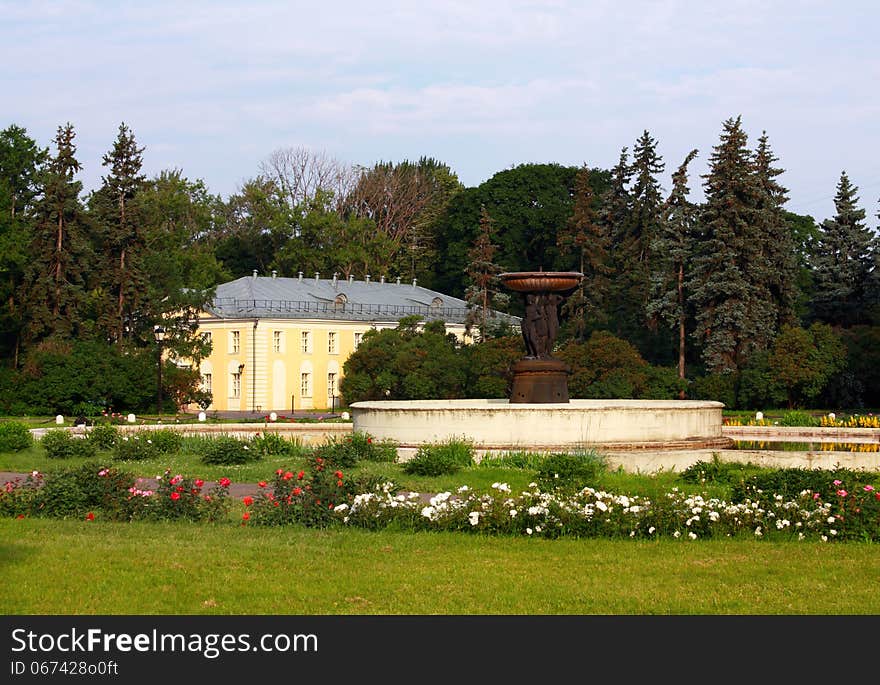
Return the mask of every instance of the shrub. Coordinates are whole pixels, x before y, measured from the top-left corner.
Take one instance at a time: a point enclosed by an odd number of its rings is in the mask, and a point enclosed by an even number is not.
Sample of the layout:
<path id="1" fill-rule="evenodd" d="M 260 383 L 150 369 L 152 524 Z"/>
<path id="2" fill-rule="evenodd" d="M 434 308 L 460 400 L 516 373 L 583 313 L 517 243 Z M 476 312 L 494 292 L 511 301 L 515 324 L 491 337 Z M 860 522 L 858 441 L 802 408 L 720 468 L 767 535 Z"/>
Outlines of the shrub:
<path id="1" fill-rule="evenodd" d="M 745 464 L 738 462 L 721 462 L 718 453 L 714 453 L 711 462 L 699 460 L 682 471 L 678 478 L 681 482 L 695 484 L 713 483 L 720 484 L 728 484 L 741 482 L 749 475 L 764 469 L 751 463 Z"/>
<path id="2" fill-rule="evenodd" d="M 451 439 L 441 443 L 425 445 L 419 448 L 413 458 L 403 464 L 403 471 L 410 475 L 436 476 L 456 473 L 460 468 L 472 465 L 474 453 L 472 444 L 466 441 Z"/>
<path id="3" fill-rule="evenodd" d="M 600 476 L 606 469 L 606 463 L 603 457 L 597 453 L 592 451 L 570 453 L 553 453 L 546 456 L 535 476 L 536 483 L 543 489 L 548 491 L 559 489 L 569 491 L 575 491 L 595 484 Z"/>
<path id="4" fill-rule="evenodd" d="M 327 462 L 342 468 L 351 468 L 358 462 L 362 460 L 377 462 L 395 462 L 397 458 L 396 444 L 392 441 L 375 441 L 368 433 L 354 432 L 343 438 L 330 437 L 324 444 L 317 447 L 315 452 Z"/>
<path id="5" fill-rule="evenodd" d="M 250 440 L 250 447 L 254 450 L 261 456 L 290 455 L 293 450 L 294 444 L 277 433 L 269 432 L 264 432 L 253 436 Z"/>
<path id="6" fill-rule="evenodd" d="M 108 450 L 112 450 L 116 445 L 120 437 L 119 429 L 114 425 L 109 423 L 101 423 L 95 425 L 90 431 L 87 438 L 95 445 L 97 449 Z"/>
<path id="7" fill-rule="evenodd" d="M 96 450 L 94 443 L 87 439 L 73 435 L 71 431 L 64 429 L 53 429 L 46 432 L 40 440 L 40 444 L 45 449 L 48 459 L 65 459 L 77 457 L 90 458 L 95 456 Z"/>
<path id="8" fill-rule="evenodd" d="M 26 424 L 14 421 L 10 421 L 0 423 L 0 452 L 16 452 L 30 447 L 33 443 L 33 438 Z"/>
<path id="9" fill-rule="evenodd" d="M 207 442 L 201 460 L 204 464 L 227 465 L 239 465 L 259 460 L 261 456 L 257 449 L 252 449 L 247 442 L 230 436 L 219 436 Z"/>
<path id="10" fill-rule="evenodd" d="M 153 444 L 159 454 L 172 454 L 179 451 L 182 445 L 183 437 L 179 431 L 169 428 L 165 428 L 152 431 L 149 434 Z"/>
<path id="11" fill-rule="evenodd" d="M 160 454 L 151 437 L 137 433 L 123 436 L 117 442 L 113 451 L 113 459 L 121 461 L 141 461 L 155 458 Z"/>
<path id="12" fill-rule="evenodd" d="M 730 498 L 732 502 L 741 502 L 759 495 L 769 496 L 776 495 L 795 500 L 803 491 L 820 492 L 827 492 L 835 481 L 846 482 L 851 490 L 880 482 L 880 474 L 866 471 L 858 471 L 844 468 L 826 469 L 786 468 L 782 469 L 764 469 L 736 483 L 732 483 Z"/>
<path id="13" fill-rule="evenodd" d="M 209 490 L 202 479 L 173 475 L 167 470 L 159 480 L 155 491 L 145 491 L 133 488 L 130 492 L 129 503 L 129 517 L 133 520 L 164 521 L 181 520 L 196 522 L 216 522 L 225 519 L 228 515 L 230 505 L 229 492 L 230 482 L 228 478 L 222 478 Z"/>
<path id="14" fill-rule="evenodd" d="M 778 425 L 791 427 L 800 426 L 818 426 L 820 421 L 807 412 L 794 410 L 786 412 L 781 418 Z"/>

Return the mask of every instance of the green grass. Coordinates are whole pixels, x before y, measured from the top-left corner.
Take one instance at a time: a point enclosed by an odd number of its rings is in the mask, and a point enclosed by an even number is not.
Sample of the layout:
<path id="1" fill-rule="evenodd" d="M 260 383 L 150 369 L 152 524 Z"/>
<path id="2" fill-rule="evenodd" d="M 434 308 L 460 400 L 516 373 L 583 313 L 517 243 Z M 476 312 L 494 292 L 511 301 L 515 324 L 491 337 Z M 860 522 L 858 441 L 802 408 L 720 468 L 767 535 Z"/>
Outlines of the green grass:
<path id="1" fill-rule="evenodd" d="M 158 524 L 0 519 L 0 575 L 3 579 L 5 614 L 290 614 L 313 615 L 368 614 L 531 614 L 880 614 L 880 573 L 876 546 L 864 544 L 775 543 L 756 541 L 654 541 L 493 538 L 464 534 L 253 528 L 225 525 Z"/>

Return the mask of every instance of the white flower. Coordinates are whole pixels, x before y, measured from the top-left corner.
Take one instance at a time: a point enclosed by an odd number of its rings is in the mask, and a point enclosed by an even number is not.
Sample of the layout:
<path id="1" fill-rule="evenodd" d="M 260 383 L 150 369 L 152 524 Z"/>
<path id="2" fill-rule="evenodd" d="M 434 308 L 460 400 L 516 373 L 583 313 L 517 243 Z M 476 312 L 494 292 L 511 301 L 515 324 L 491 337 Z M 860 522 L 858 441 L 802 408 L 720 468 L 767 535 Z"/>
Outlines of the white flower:
<path id="1" fill-rule="evenodd" d="M 636 536 L 636 532 L 634 529 L 632 532 L 631 530 L 630 536 L 631 538 Z"/>
<path id="2" fill-rule="evenodd" d="M 510 492 L 510 486 L 506 483 L 495 482 L 497 483 L 493 483 L 491 487 L 498 490 L 502 492 Z"/>
<path id="3" fill-rule="evenodd" d="M 680 537 L 681 533 L 679 531 L 675 531 L 673 534 L 673 537 L 676 538 Z"/>
<path id="4" fill-rule="evenodd" d="M 480 514 L 481 513 L 477 511 L 473 511 L 469 513 L 468 518 L 471 525 L 474 526 L 478 525 Z"/>
<path id="5" fill-rule="evenodd" d="M 517 515 L 517 511 L 516 509 L 512 509 L 508 512 L 511 517 L 515 517 Z"/>
<path id="6" fill-rule="evenodd" d="M 348 505 L 344 503 L 335 506 L 334 511 L 337 512 L 344 511 L 348 509 Z"/>
<path id="7" fill-rule="evenodd" d="M 836 536 L 837 534 L 837 533 L 836 529 L 830 529 L 829 532 L 832 536 Z"/>
<path id="8" fill-rule="evenodd" d="M 653 526 L 652 526 L 648 529 L 648 533 L 651 534 L 652 534 L 655 532 L 656 528 Z"/>
<path id="9" fill-rule="evenodd" d="M 432 519 L 433 515 L 434 515 L 435 511 L 434 507 L 430 506 L 425 506 L 421 511 L 421 515 L 426 518 Z"/>
<path id="10" fill-rule="evenodd" d="M 827 542 L 828 539 L 827 536 L 823 535 L 822 534 L 821 539 L 823 542 Z"/>
<path id="11" fill-rule="evenodd" d="M 754 533 L 756 537 L 761 537 L 763 534 L 760 526 L 758 526 L 755 531 L 755 533 Z"/>
<path id="12" fill-rule="evenodd" d="M 462 485 L 464 486 L 459 487 L 457 491 L 459 493 L 463 493 L 469 491 L 470 488 L 466 485 Z"/>
<path id="13" fill-rule="evenodd" d="M 526 528 L 526 532 L 528 535 L 532 535 L 533 531 L 533 529 L 529 527 Z"/>
<path id="14" fill-rule="evenodd" d="M 830 516 L 826 519 L 827 521 L 827 523 L 834 523 L 836 520 L 834 516 Z"/>
<path id="15" fill-rule="evenodd" d="M 689 538 L 692 539 L 692 540 L 697 538 L 697 535 L 693 532 L 691 531 L 688 535 Z"/>
<path id="16" fill-rule="evenodd" d="M 606 504 L 600 500 L 595 503 L 595 507 L 601 511 L 607 511 L 608 508 Z"/>

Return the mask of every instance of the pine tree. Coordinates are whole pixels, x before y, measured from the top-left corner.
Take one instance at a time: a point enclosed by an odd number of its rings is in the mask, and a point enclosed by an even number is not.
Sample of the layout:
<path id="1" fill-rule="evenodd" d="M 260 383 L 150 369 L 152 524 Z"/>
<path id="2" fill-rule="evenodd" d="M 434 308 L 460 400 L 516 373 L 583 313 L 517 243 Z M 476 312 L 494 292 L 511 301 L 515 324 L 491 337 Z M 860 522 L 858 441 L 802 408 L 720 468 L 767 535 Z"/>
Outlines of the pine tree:
<path id="1" fill-rule="evenodd" d="M 857 187 L 853 186 L 844 170 L 840 176 L 834 201 L 836 212 L 835 218 L 822 221 L 815 252 L 812 257 L 816 286 L 814 301 L 814 313 L 817 318 L 833 325 L 847 326 L 868 322 L 867 296 L 874 258 L 876 239 L 865 223 L 866 211 L 858 207 Z"/>
<path id="2" fill-rule="evenodd" d="M 90 206 L 99 227 L 101 272 L 99 286 L 109 291 L 113 298 L 104 298 L 99 315 L 99 325 L 109 340 L 120 343 L 127 337 L 131 338 L 131 328 L 125 324 L 130 321 L 145 291 L 148 278 L 143 266 L 144 228 L 136 200 L 138 192 L 144 188 L 146 180 L 141 172 L 143 147 L 137 146 L 133 132 L 122 122 L 112 149 L 103 158 L 103 165 L 110 168 L 110 173 L 103 177 L 103 184 L 90 199 Z"/>
<path id="3" fill-rule="evenodd" d="M 509 296 L 501 291 L 501 285 L 498 276 L 504 269 L 493 262 L 498 246 L 492 243 L 493 220 L 484 206 L 481 206 L 480 221 L 478 234 L 469 252 L 469 263 L 465 271 L 470 282 L 465 294 L 469 309 L 466 319 L 466 329 L 469 333 L 475 326 L 482 341 L 486 339 L 489 320 L 494 314 L 493 307 L 504 307 Z"/>
<path id="4" fill-rule="evenodd" d="M 646 308 L 648 319 L 661 320 L 678 329 L 678 370 L 680 378 L 685 379 L 686 325 L 687 316 L 685 288 L 686 272 L 690 265 L 697 212 L 696 206 L 687 199 L 689 194 L 687 168 L 699 152 L 695 148 L 688 155 L 672 177 L 673 187 L 662 208 L 660 229 L 651 243 L 651 251 L 655 256 L 652 265 L 650 299 Z"/>
<path id="5" fill-rule="evenodd" d="M 694 337 L 701 346 L 702 360 L 709 371 L 717 373 L 735 372 L 751 353 L 767 349 L 774 336 L 778 311 L 768 284 L 761 276 L 767 271 L 762 261 L 767 259 L 761 234 L 758 210 L 761 200 L 752 155 L 747 147 L 747 136 L 741 125 L 741 117 L 725 120 L 719 143 L 713 148 L 709 172 L 703 176 L 705 199 L 700 219 L 699 251 L 695 258 L 687 286 L 696 311 Z"/>
<path id="6" fill-rule="evenodd" d="M 624 239 L 628 233 L 628 223 L 631 217 L 631 209 L 632 203 L 628 188 L 632 173 L 628 158 L 628 148 L 623 146 L 617 164 L 611 170 L 611 177 L 608 189 L 603 195 L 599 215 L 599 222 L 605 233 L 610 236 L 609 263 L 611 270 L 611 277 L 608 300 L 607 315 L 619 337 L 623 335 L 622 326 L 625 299 L 624 295 L 625 285 L 619 277 L 626 270 L 622 260 Z"/>
<path id="7" fill-rule="evenodd" d="M 27 304 L 26 338 L 31 341 L 51 336 L 68 337 L 79 333 L 86 269 L 91 260 L 87 220 L 79 196 L 83 185 L 74 178 L 82 168 L 76 157 L 75 134 L 73 126 L 69 123 L 58 128 L 55 143 L 57 150 L 56 155 L 50 159 L 43 181 L 43 195 L 37 207 L 33 238 L 29 250 L 30 262 L 24 285 L 23 299 Z"/>
<path id="8" fill-rule="evenodd" d="M 757 235 L 763 244 L 763 258 L 752 263 L 752 267 L 758 270 L 753 275 L 754 280 L 767 283 L 772 297 L 778 308 L 774 330 L 779 330 L 782 325 L 794 325 L 796 321 L 795 310 L 798 297 L 797 285 L 798 269 L 795 239 L 783 208 L 787 200 L 787 190 L 774 179 L 785 171 L 773 166 L 778 159 L 771 151 L 766 130 L 759 139 L 754 158 L 755 171 L 759 194 L 756 217 L 759 229 Z"/>
<path id="9" fill-rule="evenodd" d="M 575 193 L 573 214 L 565 225 L 557 233 L 557 245 L 561 256 L 574 256 L 577 260 L 577 270 L 585 275 L 578 287 L 565 301 L 562 307 L 563 315 L 573 329 L 575 339 L 581 342 L 585 340 L 589 322 L 603 324 L 609 319 L 605 310 L 610 284 L 609 248 L 610 240 L 606 225 L 599 223 L 592 186 L 590 182 L 590 170 L 585 164 L 579 171 L 575 180 Z"/>

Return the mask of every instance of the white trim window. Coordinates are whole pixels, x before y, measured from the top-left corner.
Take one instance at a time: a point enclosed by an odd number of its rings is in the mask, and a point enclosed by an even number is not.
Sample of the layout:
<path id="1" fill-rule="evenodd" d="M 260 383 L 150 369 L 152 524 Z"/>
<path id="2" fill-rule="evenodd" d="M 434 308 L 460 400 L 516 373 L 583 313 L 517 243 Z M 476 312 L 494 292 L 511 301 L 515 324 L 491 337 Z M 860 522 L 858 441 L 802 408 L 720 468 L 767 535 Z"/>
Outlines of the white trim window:
<path id="1" fill-rule="evenodd" d="M 332 398 L 338 396 L 338 391 L 337 374 L 333 372 L 329 372 L 327 376 L 327 397 Z"/>
<path id="2" fill-rule="evenodd" d="M 238 354 L 240 351 L 240 331 L 230 331 L 230 354 Z"/>
<path id="3" fill-rule="evenodd" d="M 231 376 L 231 392 L 230 397 L 234 399 L 239 399 L 241 396 L 241 373 L 232 373 Z"/>
<path id="4" fill-rule="evenodd" d="M 301 396 L 310 398 L 312 394 L 311 374 L 307 372 L 303 372 L 301 375 Z"/>
<path id="5" fill-rule="evenodd" d="M 353 350 L 357 350 L 361 343 L 363 334 L 360 332 L 354 332 L 354 339 Z"/>
<path id="6" fill-rule="evenodd" d="M 338 337 L 336 331 L 328 331 L 328 354 L 338 354 Z"/>
<path id="7" fill-rule="evenodd" d="M 302 353 L 306 354 L 310 354 L 312 350 L 311 335 L 311 331 L 302 331 L 301 336 L 301 349 Z"/>
<path id="8" fill-rule="evenodd" d="M 273 353 L 282 353 L 282 332 L 277 330 L 273 331 Z"/>

